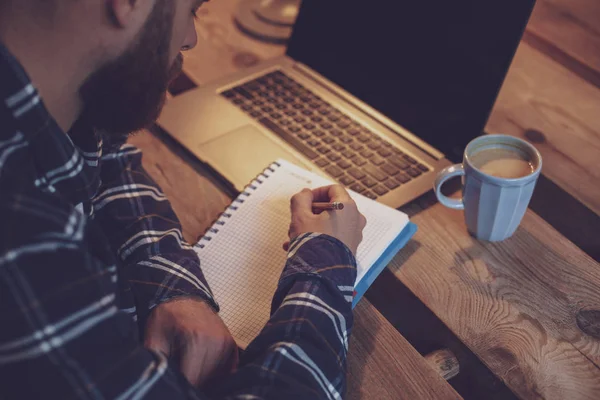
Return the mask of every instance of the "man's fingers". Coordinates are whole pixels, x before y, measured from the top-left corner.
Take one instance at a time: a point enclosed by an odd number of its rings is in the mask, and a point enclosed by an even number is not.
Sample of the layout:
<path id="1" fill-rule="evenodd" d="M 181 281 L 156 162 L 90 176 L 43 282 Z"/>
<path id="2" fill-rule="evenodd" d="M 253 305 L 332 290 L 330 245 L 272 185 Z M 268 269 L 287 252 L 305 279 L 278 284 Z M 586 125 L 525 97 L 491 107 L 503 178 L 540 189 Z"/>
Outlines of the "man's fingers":
<path id="1" fill-rule="evenodd" d="M 291 210 L 292 214 L 307 213 L 312 212 L 313 192 L 309 189 L 303 189 L 302 191 L 294 195 L 291 200 Z"/>
<path id="2" fill-rule="evenodd" d="M 282 248 L 283 246 L 283 250 L 287 252 L 289 249 L 290 241 L 285 241 L 287 242 L 283 243 Z"/>

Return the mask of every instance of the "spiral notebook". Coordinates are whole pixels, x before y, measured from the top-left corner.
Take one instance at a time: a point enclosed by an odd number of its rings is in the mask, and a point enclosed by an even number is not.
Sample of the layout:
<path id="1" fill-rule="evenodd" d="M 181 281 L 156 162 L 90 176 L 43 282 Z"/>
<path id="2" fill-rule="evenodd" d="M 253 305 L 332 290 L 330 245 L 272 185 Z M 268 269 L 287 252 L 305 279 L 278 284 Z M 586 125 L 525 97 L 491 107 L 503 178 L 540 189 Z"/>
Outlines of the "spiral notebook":
<path id="1" fill-rule="evenodd" d="M 286 259 L 286 253 L 281 246 L 288 238 L 287 234 L 290 221 L 290 198 L 305 187 L 314 188 L 331 184 L 327 179 L 282 160 L 278 160 L 267 168 L 237 197 L 194 247 L 200 258 L 203 272 L 221 308 L 220 314 L 239 346 L 245 348 L 258 334 L 270 317 L 271 302 Z M 408 241 L 416 231 L 416 226 L 410 222 L 407 215 L 356 193 L 350 192 L 359 209 L 367 219 L 367 224 L 363 232 L 363 240 L 357 251 L 358 274 L 354 289 L 353 307 L 377 276 L 393 257 Z"/>

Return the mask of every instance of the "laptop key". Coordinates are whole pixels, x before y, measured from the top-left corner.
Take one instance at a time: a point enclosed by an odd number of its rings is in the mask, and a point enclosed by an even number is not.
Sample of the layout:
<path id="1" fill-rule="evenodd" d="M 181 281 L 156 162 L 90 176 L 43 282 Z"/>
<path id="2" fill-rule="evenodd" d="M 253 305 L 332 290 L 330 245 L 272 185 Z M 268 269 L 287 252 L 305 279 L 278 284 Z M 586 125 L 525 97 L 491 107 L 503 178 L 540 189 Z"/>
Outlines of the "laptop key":
<path id="1" fill-rule="evenodd" d="M 337 126 L 343 129 L 345 129 L 349 127 L 350 125 L 351 124 L 346 121 L 341 121 L 337 123 Z"/>
<path id="2" fill-rule="evenodd" d="M 245 88 L 241 87 L 237 87 L 235 90 L 236 92 L 245 98 L 249 100 L 253 100 L 254 99 L 254 95 L 247 91 Z"/>
<path id="3" fill-rule="evenodd" d="M 366 149 L 360 152 L 360 155 L 365 158 L 369 158 L 373 156 L 374 154 L 374 153 Z"/>
<path id="4" fill-rule="evenodd" d="M 379 167 L 383 170 L 383 171 L 389 175 L 395 175 L 399 173 L 400 171 L 399 169 L 394 166 L 390 164 L 387 163 Z"/>
<path id="5" fill-rule="evenodd" d="M 335 114 L 331 114 L 328 118 L 331 122 L 336 122 L 340 120 L 340 117 L 339 116 Z"/>
<path id="6" fill-rule="evenodd" d="M 333 149 L 339 152 L 341 152 L 345 150 L 345 146 L 339 143 L 336 143 L 332 145 L 332 147 Z"/>
<path id="7" fill-rule="evenodd" d="M 323 140 L 323 142 L 327 144 L 331 144 L 331 143 L 335 142 L 335 139 L 331 137 L 325 137 Z"/>
<path id="8" fill-rule="evenodd" d="M 313 132 L 313 135 L 317 137 L 321 137 L 325 135 L 326 133 L 320 130 L 317 130 Z"/>
<path id="9" fill-rule="evenodd" d="M 383 146 L 379 143 L 375 141 L 369 144 L 368 147 L 373 150 L 377 150 Z"/>
<path id="10" fill-rule="evenodd" d="M 370 188 L 376 185 L 377 185 L 378 182 L 374 179 L 370 177 L 363 178 L 361 182 L 368 188 Z"/>
<path id="11" fill-rule="evenodd" d="M 382 156 L 383 157 L 389 157 L 392 153 L 389 149 L 385 148 L 381 148 L 383 149 L 378 150 L 378 154 Z"/>
<path id="12" fill-rule="evenodd" d="M 287 119 L 283 119 L 278 122 L 278 123 L 283 126 L 288 126 L 292 124 L 293 122 L 291 120 Z"/>
<path id="13" fill-rule="evenodd" d="M 416 164 L 417 162 L 418 161 L 408 155 L 405 154 L 404 157 L 404 159 L 408 161 L 412 164 Z"/>
<path id="14" fill-rule="evenodd" d="M 351 137 L 347 136 L 343 136 L 338 139 L 343 143 L 347 144 L 353 142 L 353 139 Z"/>
<path id="15" fill-rule="evenodd" d="M 297 138 L 292 135 L 285 130 L 281 128 L 276 124 L 268 118 L 260 118 L 259 122 L 276 134 L 282 139 L 291 145 L 303 154 L 308 158 L 312 160 L 318 157 L 318 153 L 308 147 Z"/>
<path id="16" fill-rule="evenodd" d="M 326 123 L 322 123 L 321 126 L 324 129 L 328 130 L 332 128 L 333 127 L 332 124 L 325 122 Z"/>
<path id="17" fill-rule="evenodd" d="M 313 115 L 313 111 L 309 109 L 304 109 L 303 111 L 302 109 L 302 114 L 307 115 L 305 116 L 309 116 Z"/>
<path id="18" fill-rule="evenodd" d="M 304 105 L 300 103 L 297 103 L 293 105 L 293 108 L 298 109 L 303 109 L 304 107 Z"/>
<path id="19" fill-rule="evenodd" d="M 370 158 L 371 163 L 372 163 L 378 166 L 383 164 L 384 162 L 385 164 L 385 159 L 375 154 L 374 156 Z"/>
<path id="20" fill-rule="evenodd" d="M 331 114 L 331 110 L 326 108 L 323 108 L 319 110 L 319 113 L 322 115 L 326 116 L 330 114 Z"/>
<path id="21" fill-rule="evenodd" d="M 384 181 L 389 177 L 383 171 L 376 167 L 370 164 L 367 164 L 363 166 L 362 170 L 370 175 L 379 181 Z"/>
<path id="22" fill-rule="evenodd" d="M 352 129 L 348 130 L 348 133 L 352 136 L 356 136 L 360 134 L 360 130 L 356 129 Z"/>
<path id="23" fill-rule="evenodd" d="M 393 146 L 392 151 L 395 152 L 396 154 L 403 155 L 405 154 L 399 149 L 395 147 L 394 148 Z"/>
<path id="24" fill-rule="evenodd" d="M 395 179 L 404 184 L 410 181 L 411 179 L 411 177 L 402 172 L 396 176 L 395 175 Z"/>
<path id="25" fill-rule="evenodd" d="M 357 168 L 352 168 L 348 170 L 348 172 L 349 174 L 356 179 L 362 179 L 366 177 L 366 175 L 364 172 Z"/>
<path id="26" fill-rule="evenodd" d="M 367 161 L 359 156 L 355 156 L 352 160 L 353 163 L 358 166 L 362 166 L 368 163 L 367 162 Z"/>
<path id="27" fill-rule="evenodd" d="M 312 140 L 307 141 L 307 145 L 308 144 L 313 147 L 319 146 L 320 144 L 320 142 L 319 141 L 315 139 L 310 139 Z"/>
<path id="28" fill-rule="evenodd" d="M 350 177 L 346 175 L 345 175 L 340 178 L 339 177 L 339 182 L 346 186 L 348 186 L 354 183 L 356 181 Z"/>
<path id="29" fill-rule="evenodd" d="M 338 166 L 344 169 L 350 168 L 352 165 L 352 163 L 350 161 L 343 159 L 342 160 L 338 162 Z"/>
<path id="30" fill-rule="evenodd" d="M 264 105 L 264 101 L 260 100 L 256 99 L 258 100 L 254 100 L 253 103 L 256 106 L 260 106 Z"/>
<path id="31" fill-rule="evenodd" d="M 327 159 L 323 158 L 321 158 L 317 160 L 316 159 L 315 163 L 317 166 L 322 168 L 330 164 L 330 163 Z"/>
<path id="32" fill-rule="evenodd" d="M 311 116 L 311 121 L 317 123 L 319 123 L 323 121 L 323 118 L 319 116 L 313 116 L 312 118 Z"/>
<path id="33" fill-rule="evenodd" d="M 250 105 L 243 105 L 242 108 L 242 110 L 246 111 L 250 111 L 254 108 Z"/>
<path id="34" fill-rule="evenodd" d="M 355 156 L 357 154 L 350 150 L 344 150 L 343 152 L 342 150 L 342 155 L 347 158 L 351 158 Z"/>
<path id="35" fill-rule="evenodd" d="M 249 114 L 253 117 L 256 118 L 262 115 L 262 113 L 258 111 L 253 111 Z"/>
<path id="36" fill-rule="evenodd" d="M 270 116 L 272 119 L 276 119 L 277 120 L 282 118 L 283 117 L 282 114 L 276 113 L 271 113 Z"/>
<path id="37" fill-rule="evenodd" d="M 327 158 L 332 161 L 335 162 L 341 159 L 341 156 L 335 153 L 331 152 L 332 153 L 327 154 Z"/>
<path id="38" fill-rule="evenodd" d="M 419 170 L 415 168 L 409 168 L 407 171 L 408 175 L 409 175 L 414 178 L 417 177 L 423 173 Z"/>
<path id="39" fill-rule="evenodd" d="M 329 147 L 325 146 L 322 146 L 317 149 L 321 154 L 326 154 L 332 151 L 331 150 Z"/>
<path id="40" fill-rule="evenodd" d="M 306 119 L 304 117 L 298 116 L 294 118 L 294 121 L 298 123 L 302 123 L 306 121 Z"/>
<path id="41" fill-rule="evenodd" d="M 294 133 L 300 132 L 301 130 L 301 128 L 297 126 L 293 126 L 289 127 L 289 130 Z"/>
<path id="42" fill-rule="evenodd" d="M 388 160 L 390 162 L 397 167 L 401 169 L 406 169 L 410 167 L 410 165 L 403 159 L 397 156 L 391 156 L 393 157 L 389 157 Z"/>
<path id="43" fill-rule="evenodd" d="M 357 137 L 358 140 L 363 143 L 367 143 L 371 141 L 370 137 L 367 135 L 366 135 L 363 133 Z"/>
<path id="44" fill-rule="evenodd" d="M 283 110 L 287 109 L 287 106 L 284 104 L 277 104 L 275 107 L 279 110 Z"/>
<path id="45" fill-rule="evenodd" d="M 303 125 L 305 129 L 310 130 L 312 130 L 316 128 L 316 126 L 315 125 L 311 123 L 308 123 Z"/>
<path id="46" fill-rule="evenodd" d="M 297 115 L 297 112 L 293 110 L 288 110 L 283 113 L 286 114 L 288 116 L 292 117 Z"/>
<path id="47" fill-rule="evenodd" d="M 424 172 L 428 172 L 429 170 L 430 169 L 426 166 L 422 164 L 418 164 L 417 166 L 420 170 Z"/>
<path id="48" fill-rule="evenodd" d="M 272 107 L 266 106 L 264 107 L 261 108 L 261 109 L 263 112 L 270 113 L 274 111 Z"/>
<path id="49" fill-rule="evenodd" d="M 361 193 L 365 196 L 373 200 L 376 200 L 377 198 L 377 196 L 373 193 L 371 191 L 367 191 L 363 193 Z"/>
<path id="50" fill-rule="evenodd" d="M 392 190 L 400 186 L 400 183 L 395 180 L 390 178 L 384 182 L 384 185 L 391 190 Z"/>
<path id="51" fill-rule="evenodd" d="M 325 169 L 326 172 L 335 178 L 339 177 L 339 176 L 343 175 L 344 171 L 340 168 L 335 165 L 331 165 L 326 168 Z"/>
<path id="52" fill-rule="evenodd" d="M 225 97 L 229 99 L 234 98 L 236 96 L 236 92 L 233 90 L 230 90 L 220 93 Z"/>
<path id="53" fill-rule="evenodd" d="M 352 184 L 350 187 L 350 189 L 358 193 L 361 193 L 365 191 L 366 189 L 361 184 L 357 182 L 357 183 Z"/>
<path id="54" fill-rule="evenodd" d="M 301 139 L 305 140 L 309 138 L 310 138 L 310 134 L 303 132 L 299 134 L 298 133 L 298 137 Z"/>
<path id="55" fill-rule="evenodd" d="M 292 97 L 286 97 L 282 100 L 286 103 L 292 103 L 296 100 Z"/>
<path id="56" fill-rule="evenodd" d="M 380 196 L 384 195 L 390 191 L 384 186 L 382 185 L 377 185 L 373 190 L 376 194 Z"/>
<path id="57" fill-rule="evenodd" d="M 337 137 L 339 137 L 343 135 L 343 132 L 341 130 L 337 129 L 332 129 L 330 132 L 332 136 Z"/>
<path id="58" fill-rule="evenodd" d="M 363 149 L 363 146 L 361 144 L 357 143 L 352 143 L 350 146 L 350 148 L 356 151 L 361 151 L 359 150 Z"/>

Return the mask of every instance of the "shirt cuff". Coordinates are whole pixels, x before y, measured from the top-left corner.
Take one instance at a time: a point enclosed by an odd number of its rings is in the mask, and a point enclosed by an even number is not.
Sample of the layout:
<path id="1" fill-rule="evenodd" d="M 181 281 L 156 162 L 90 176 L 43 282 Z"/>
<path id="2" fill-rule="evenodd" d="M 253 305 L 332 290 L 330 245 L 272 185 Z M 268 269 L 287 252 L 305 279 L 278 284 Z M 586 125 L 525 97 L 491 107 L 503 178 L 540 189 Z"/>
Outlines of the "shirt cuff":
<path id="1" fill-rule="evenodd" d="M 344 243 L 333 237 L 325 234 L 315 233 L 306 233 L 297 237 L 290 242 L 286 265 L 281 277 L 280 282 L 284 282 L 294 276 L 300 275 L 317 275 L 334 283 L 338 288 L 342 287 L 346 289 L 349 287 L 354 287 L 357 273 L 357 263 L 354 255 Z"/>

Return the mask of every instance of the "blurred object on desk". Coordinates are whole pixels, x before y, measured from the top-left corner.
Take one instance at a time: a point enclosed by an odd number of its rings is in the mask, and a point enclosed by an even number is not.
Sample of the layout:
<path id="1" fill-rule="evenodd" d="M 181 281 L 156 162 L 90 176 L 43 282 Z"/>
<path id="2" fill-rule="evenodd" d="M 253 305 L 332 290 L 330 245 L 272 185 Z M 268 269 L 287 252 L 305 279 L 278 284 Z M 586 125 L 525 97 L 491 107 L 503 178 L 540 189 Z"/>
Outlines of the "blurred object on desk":
<path id="1" fill-rule="evenodd" d="M 293 25 L 298 14 L 301 0 L 240 0 L 234 16 L 234 20 L 238 28 L 247 35 L 262 41 L 281 44 L 286 43 L 291 34 Z"/>

